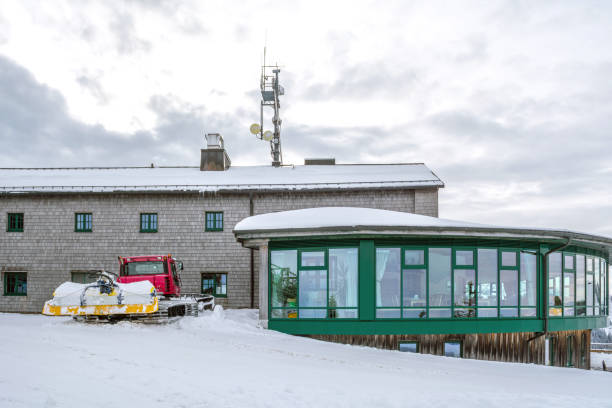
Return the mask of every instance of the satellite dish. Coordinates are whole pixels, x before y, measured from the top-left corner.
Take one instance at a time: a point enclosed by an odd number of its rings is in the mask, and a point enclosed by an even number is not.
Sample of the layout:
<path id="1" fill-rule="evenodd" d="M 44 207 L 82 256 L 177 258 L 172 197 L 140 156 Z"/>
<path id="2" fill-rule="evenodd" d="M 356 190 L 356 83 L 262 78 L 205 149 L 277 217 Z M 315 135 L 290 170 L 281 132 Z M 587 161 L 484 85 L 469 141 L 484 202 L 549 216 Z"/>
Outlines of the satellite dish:
<path id="1" fill-rule="evenodd" d="M 259 124 L 255 123 L 250 126 L 250 132 L 255 135 L 256 135 L 260 134 L 261 130 L 261 128 Z"/>
<path id="2" fill-rule="evenodd" d="M 272 132 L 268 130 L 263 133 L 262 139 L 266 141 L 271 141 L 273 138 L 273 132 Z"/>

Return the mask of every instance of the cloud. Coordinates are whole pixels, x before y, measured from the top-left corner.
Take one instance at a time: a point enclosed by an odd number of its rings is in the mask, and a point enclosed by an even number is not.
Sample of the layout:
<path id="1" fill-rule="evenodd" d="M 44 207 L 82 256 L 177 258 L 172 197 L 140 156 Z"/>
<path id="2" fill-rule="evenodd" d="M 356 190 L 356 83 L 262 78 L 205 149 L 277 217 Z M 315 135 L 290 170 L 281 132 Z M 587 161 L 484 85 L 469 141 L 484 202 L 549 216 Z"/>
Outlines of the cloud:
<path id="1" fill-rule="evenodd" d="M 101 85 L 98 79 L 85 75 L 81 75 L 76 78 L 77 82 L 84 88 L 97 100 L 99 104 L 104 105 L 108 104 L 109 98 L 103 90 Z"/>
<path id="2" fill-rule="evenodd" d="M 358 2 L 320 6 L 311 2 L 270 8 L 246 1 L 231 9 L 197 1 L 133 1 L 114 4 L 90 3 L 58 12 L 52 6 L 32 12 L 34 24 L 9 10 L 4 18 L 11 23 L 11 36 L 2 51 L 23 66 L 2 58 L 0 82 L 0 133 L 5 151 L 0 151 L 2 165 L 63 165 L 198 164 L 203 132 L 222 132 L 234 165 L 269 163 L 269 146 L 248 134 L 248 125 L 259 116 L 259 91 L 250 89 L 256 85 L 263 32 L 253 21 L 274 21 L 277 32 L 269 32 L 268 61 L 280 61 L 286 94 L 282 100 L 282 139 L 285 161 L 301 165 L 304 157 L 332 156 L 340 163 L 424 162 L 447 183 L 440 193 L 440 216 L 499 224 L 559 227 L 611 235 L 612 133 L 612 52 L 607 40 L 612 37 L 612 7 L 590 2 L 575 5 L 508 1 L 471 3 L 399 2 L 380 7 Z M 80 46 L 77 59 L 61 51 Z M 36 50 L 26 38 L 46 46 Z M 267 109 L 266 128 L 271 126 Z"/>
<path id="3" fill-rule="evenodd" d="M 152 45 L 149 41 L 141 39 L 136 33 L 135 25 L 133 16 L 129 13 L 116 11 L 109 23 L 109 28 L 115 36 L 115 42 L 116 48 L 119 54 L 129 54 L 141 51 L 147 52 L 151 50 Z"/>
<path id="4" fill-rule="evenodd" d="M 199 165 L 199 150 L 203 145 L 203 130 L 237 135 L 226 144 L 231 155 L 248 158 L 254 149 L 246 142 L 248 137 L 235 114 L 216 114 L 208 112 L 204 106 L 197 106 L 182 101 L 174 95 L 155 95 L 150 99 L 149 108 L 157 115 L 157 125 L 150 131 L 140 131 L 132 133 L 112 132 L 100 125 L 89 125 L 76 120 L 69 115 L 64 97 L 57 91 L 36 81 L 30 72 L 4 56 L 0 56 L 0 138 L 3 148 L 0 152 L 0 167 L 81 166 L 106 166 L 147 165 L 153 161 L 158 165 Z M 85 83 L 89 86 L 89 80 L 85 79 Z"/>
<path id="5" fill-rule="evenodd" d="M 336 80 L 332 83 L 315 81 L 307 84 L 298 96 L 306 100 L 320 101 L 325 100 L 352 99 L 356 98 L 363 99 L 375 97 L 383 97 L 393 99 L 408 97 L 413 91 L 418 80 L 418 74 L 416 70 L 411 68 L 394 66 L 389 62 L 381 60 L 377 62 L 365 62 L 340 68 Z"/>

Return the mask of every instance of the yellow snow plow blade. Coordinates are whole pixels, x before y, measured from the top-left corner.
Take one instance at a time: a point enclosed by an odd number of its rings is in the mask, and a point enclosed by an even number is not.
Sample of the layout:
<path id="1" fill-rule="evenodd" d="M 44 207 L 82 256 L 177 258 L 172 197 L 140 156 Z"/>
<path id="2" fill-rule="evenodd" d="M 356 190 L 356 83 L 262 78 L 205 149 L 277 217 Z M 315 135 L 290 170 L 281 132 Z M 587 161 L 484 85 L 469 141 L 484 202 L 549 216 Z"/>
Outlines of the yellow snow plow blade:
<path id="1" fill-rule="evenodd" d="M 156 295 L 155 287 L 148 280 L 124 284 L 115 282 L 112 275 L 106 272 L 100 272 L 98 281 L 87 284 L 82 284 L 71 282 L 64 282 L 53 292 L 53 298 L 45 303 L 41 314 L 52 316 L 102 316 L 125 315 L 145 315 L 154 313 L 159 310 L 159 301 Z"/>
<path id="2" fill-rule="evenodd" d="M 117 305 L 101 305 L 79 306 L 60 306 L 52 305 L 46 302 L 43 308 L 42 314 L 52 316 L 76 316 L 95 315 L 99 316 L 137 314 L 148 314 L 157 312 L 159 308 L 159 301 L 155 297 L 152 304 L 139 304 Z"/>

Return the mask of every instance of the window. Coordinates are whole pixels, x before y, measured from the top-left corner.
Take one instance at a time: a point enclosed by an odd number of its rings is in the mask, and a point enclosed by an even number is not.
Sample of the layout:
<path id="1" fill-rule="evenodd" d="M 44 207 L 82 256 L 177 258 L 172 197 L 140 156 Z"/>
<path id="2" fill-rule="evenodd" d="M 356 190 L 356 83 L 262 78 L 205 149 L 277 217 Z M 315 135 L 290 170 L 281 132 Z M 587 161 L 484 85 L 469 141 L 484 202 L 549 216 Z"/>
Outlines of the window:
<path id="1" fill-rule="evenodd" d="M 376 318 L 397 318 L 422 319 L 427 317 L 427 281 L 425 249 L 376 248 L 376 303 L 377 309 Z"/>
<path id="2" fill-rule="evenodd" d="M 419 353 L 419 343 L 415 341 L 400 341 L 398 344 L 398 348 L 400 352 L 404 352 Z"/>
<path id="3" fill-rule="evenodd" d="M 137 262 L 128 262 L 122 266 L 121 271 L 122 276 L 152 275 L 167 274 L 167 263 L 164 261 L 139 261 Z"/>
<path id="4" fill-rule="evenodd" d="M 499 293 L 500 317 L 518 317 L 519 295 L 519 265 L 518 261 L 519 255 L 518 251 L 512 251 L 502 250 L 500 253 L 500 264 L 499 279 L 500 289 Z"/>
<path id="5" fill-rule="evenodd" d="M 88 283 L 92 283 L 97 281 L 98 275 L 96 272 L 82 271 L 72 271 L 71 274 L 71 281 L 77 283 L 85 284 Z"/>
<path id="6" fill-rule="evenodd" d="M 476 316 L 476 278 L 474 264 L 474 250 L 454 250 L 453 278 L 453 297 L 454 301 L 453 306 L 454 310 L 453 317 L 458 318 L 467 318 Z"/>
<path id="7" fill-rule="evenodd" d="M 202 273 L 201 292 L 204 294 L 210 294 L 216 297 L 227 297 L 227 273 Z"/>
<path id="8" fill-rule="evenodd" d="M 498 253 L 497 249 L 491 249 L 479 248 L 477 253 L 478 257 L 478 318 L 498 318 L 498 295 L 497 291 L 498 285 Z"/>
<path id="9" fill-rule="evenodd" d="M 564 316 L 574 316 L 575 298 L 575 280 L 574 259 L 574 255 L 564 254 L 563 259 L 564 259 L 563 272 L 563 312 Z"/>
<path id="10" fill-rule="evenodd" d="M 376 314 L 376 318 L 400 318 L 400 309 L 401 305 L 400 301 L 401 293 L 401 252 L 400 248 L 376 248 L 376 305 L 377 309 Z"/>
<path id="11" fill-rule="evenodd" d="M 213 231 L 211 232 L 219 231 L 223 231 L 223 212 L 206 212 L 205 215 L 206 222 L 205 223 L 205 231 Z"/>
<path id="12" fill-rule="evenodd" d="M 157 232 L 158 224 L 158 217 L 157 213 L 140 213 L 140 233 L 153 233 Z"/>
<path id="13" fill-rule="evenodd" d="M 92 213 L 75 213 L 75 232 L 92 232 Z"/>
<path id="14" fill-rule="evenodd" d="M 586 316 L 586 290 L 585 259 L 584 255 L 576 255 L 576 312 L 577 316 Z"/>
<path id="15" fill-rule="evenodd" d="M 460 341 L 448 341 L 444 343 L 444 356 L 461 358 L 463 355 L 462 342 Z"/>
<path id="16" fill-rule="evenodd" d="M 288 250 L 272 250 L 270 257 L 270 277 L 271 291 L 270 295 L 271 317 L 276 318 L 293 319 L 297 318 L 304 319 L 356 319 L 358 315 L 358 248 L 349 248 L 343 248 Z"/>
<path id="17" fill-rule="evenodd" d="M 4 296 L 27 296 L 27 272 L 4 272 Z"/>
<path id="18" fill-rule="evenodd" d="M 429 318 L 451 318 L 451 248 L 430 248 L 428 252 L 429 260 L 429 304 L 430 308 L 429 313 Z"/>
<path id="19" fill-rule="evenodd" d="M 562 316 L 562 308 L 563 304 L 562 297 L 562 284 L 561 280 L 562 272 L 562 258 L 560 253 L 556 252 L 548 255 L 548 296 L 549 316 Z"/>
<path id="20" fill-rule="evenodd" d="M 600 315 L 601 295 L 601 290 L 600 267 L 600 263 L 599 258 L 594 258 L 594 310 L 594 315 Z"/>
<path id="21" fill-rule="evenodd" d="M 519 289 L 520 313 L 520 317 L 536 317 L 537 313 L 537 257 L 535 253 L 522 251 L 520 254 L 520 285 Z"/>
<path id="22" fill-rule="evenodd" d="M 23 232 L 24 226 L 24 214 L 22 213 L 8 213 L 7 222 L 7 232 Z"/>

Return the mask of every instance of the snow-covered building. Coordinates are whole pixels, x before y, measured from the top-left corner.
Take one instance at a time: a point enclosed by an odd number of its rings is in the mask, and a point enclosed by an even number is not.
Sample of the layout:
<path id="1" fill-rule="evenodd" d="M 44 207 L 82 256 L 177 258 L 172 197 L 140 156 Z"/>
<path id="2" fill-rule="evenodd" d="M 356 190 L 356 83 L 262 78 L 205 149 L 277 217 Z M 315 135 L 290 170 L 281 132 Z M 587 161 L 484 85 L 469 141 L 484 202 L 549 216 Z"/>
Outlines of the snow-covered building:
<path id="1" fill-rule="evenodd" d="M 295 210 L 252 216 L 241 221 L 234 228 L 235 237 L 246 247 L 257 249 L 260 256 L 259 312 L 262 325 L 271 329 L 333 341 L 434 354 L 460 355 L 472 358 L 537 363 L 590 368 L 590 329 L 605 326 L 609 303 L 608 265 L 612 251 L 612 238 L 562 230 L 506 227 L 445 220 L 429 216 L 377 209 L 331 207 Z"/>
<path id="2" fill-rule="evenodd" d="M 248 216 L 294 209 L 335 205 L 378 208 L 434 216 L 438 216 L 438 189 L 444 186 L 442 181 L 423 164 L 341 165 L 329 160 L 311 160 L 300 166 L 232 166 L 222 144 L 215 144 L 201 150 L 201 167 L 44 168 L 0 169 L 0 222 L 7 226 L 0 230 L 0 312 L 41 312 L 44 301 L 51 298 L 53 290 L 64 281 L 86 282 L 93 277 L 91 270 L 118 271 L 117 256 L 170 254 L 183 261 L 182 284 L 184 293 L 214 292 L 219 302 L 229 307 L 258 307 L 258 252 L 243 248 L 231 234 L 235 224 Z"/>

